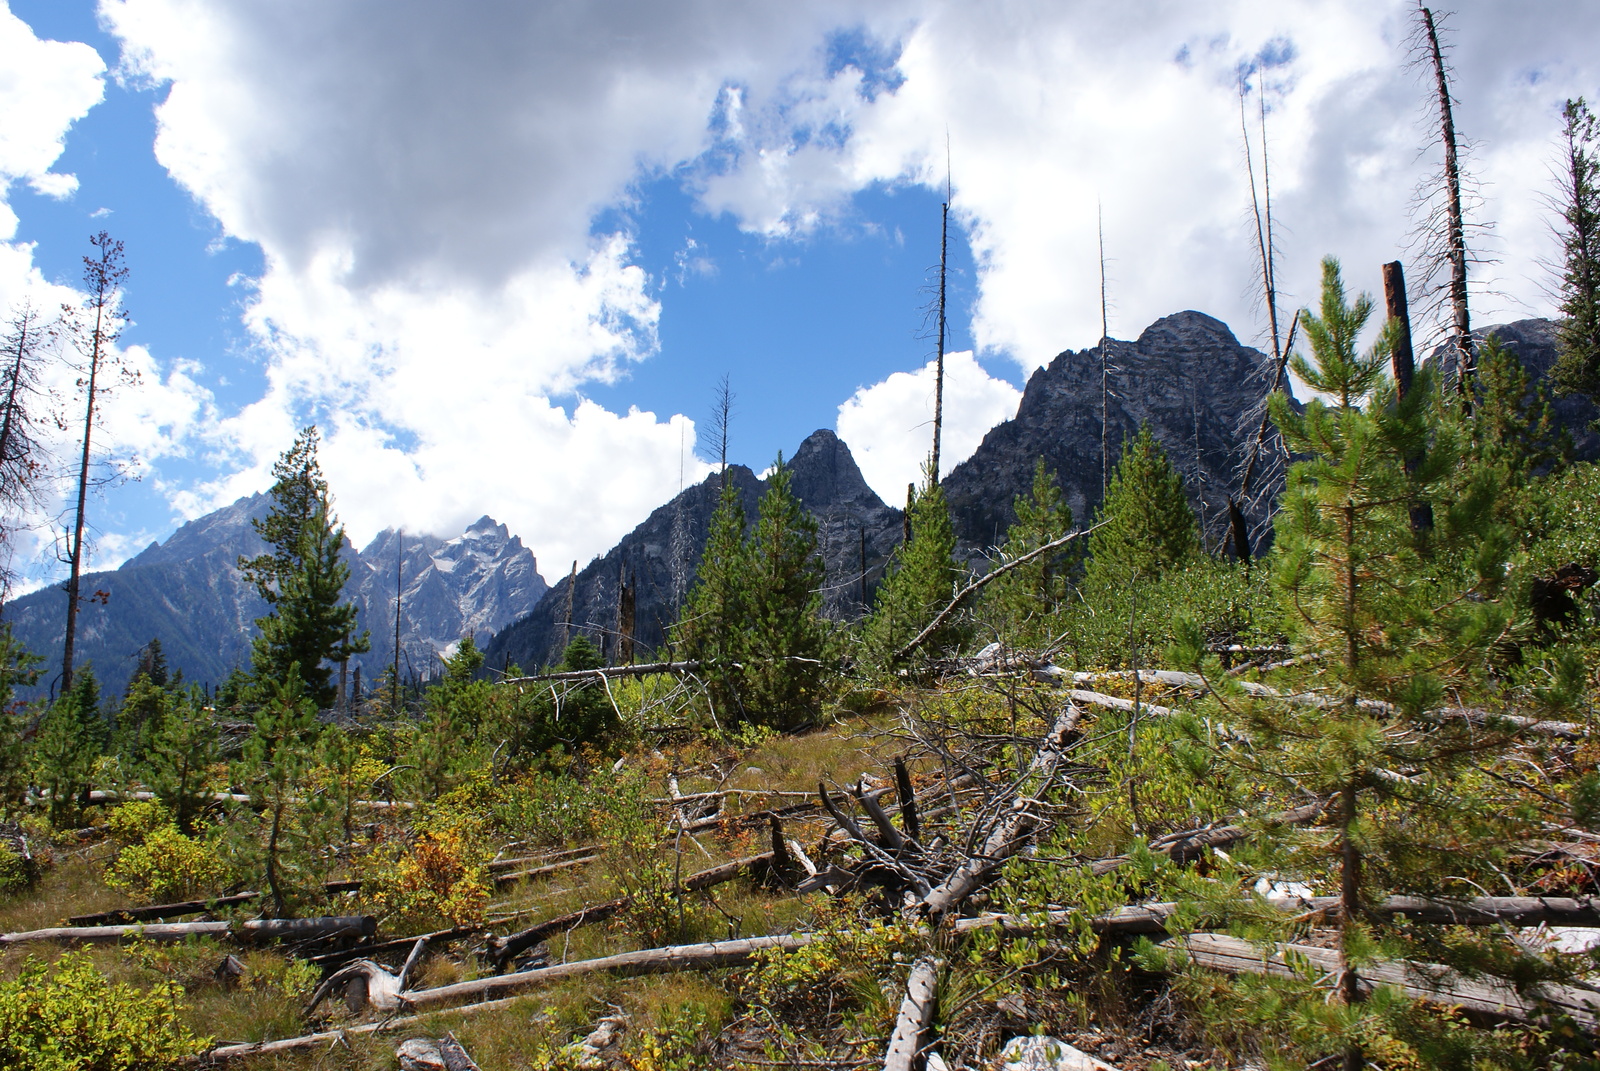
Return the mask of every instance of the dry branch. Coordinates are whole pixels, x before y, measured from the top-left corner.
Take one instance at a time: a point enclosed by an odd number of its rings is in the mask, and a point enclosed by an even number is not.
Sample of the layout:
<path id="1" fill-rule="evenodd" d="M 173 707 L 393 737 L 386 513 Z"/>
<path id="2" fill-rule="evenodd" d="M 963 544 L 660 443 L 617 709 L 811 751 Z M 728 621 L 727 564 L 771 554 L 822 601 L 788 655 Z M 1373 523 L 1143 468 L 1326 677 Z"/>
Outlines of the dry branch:
<path id="1" fill-rule="evenodd" d="M 1075 531 L 1023 554 L 979 577 L 958 592 L 947 606 L 937 614 L 919 634 L 893 654 L 892 661 L 901 661 L 919 647 L 943 625 L 960 607 L 967 599 L 988 584 L 1018 567 L 1043 555 L 1060 549 L 1075 540 L 1089 534 L 1106 522 L 1103 521 L 1088 528 Z"/>
<path id="2" fill-rule="evenodd" d="M 994 825 L 977 854 L 965 859 L 943 882 L 924 897 L 923 906 L 928 914 L 936 918 L 956 907 L 979 886 L 988 874 L 1017 851 L 1037 820 L 1027 806 L 1033 801 L 1020 792 L 1031 784 L 1034 792 L 1042 792 L 1050 782 L 1082 715 L 1081 708 L 1070 703 L 1044 738 L 1028 769 L 1017 783 L 1019 794 L 1013 801 L 1011 810 Z"/>
<path id="3" fill-rule="evenodd" d="M 92 914 L 70 917 L 69 924 L 80 927 L 113 925 L 152 921 L 205 912 L 211 912 L 218 908 L 250 902 L 260 897 L 259 892 L 250 891 L 206 900 L 199 900 L 140 907 L 124 908 Z"/>
<path id="4" fill-rule="evenodd" d="M 159 941 L 182 940 L 190 936 L 232 936 L 245 941 L 318 939 L 341 935 L 371 937 L 376 931 L 376 917 L 364 916 L 250 920 L 242 922 L 225 921 L 52 928 L 0 935 L 0 946 L 49 941 L 92 943 L 114 943 L 131 938 Z"/>

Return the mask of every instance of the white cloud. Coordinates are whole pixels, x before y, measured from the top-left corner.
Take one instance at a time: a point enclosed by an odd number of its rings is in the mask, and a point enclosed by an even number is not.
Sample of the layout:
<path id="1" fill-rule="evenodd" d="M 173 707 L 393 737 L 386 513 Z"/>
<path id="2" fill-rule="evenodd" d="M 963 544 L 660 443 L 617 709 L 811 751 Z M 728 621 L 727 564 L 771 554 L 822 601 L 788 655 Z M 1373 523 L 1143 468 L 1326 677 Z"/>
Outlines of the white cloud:
<path id="1" fill-rule="evenodd" d="M 762 122 L 756 101 L 746 101 L 736 167 L 707 185 L 706 203 L 735 213 L 747 229 L 773 234 L 873 182 L 914 181 L 943 186 L 947 130 L 955 182 L 955 213 L 966 224 L 980 270 L 974 330 L 983 350 L 1009 353 L 1025 370 L 1046 362 L 1064 347 L 1092 345 L 1101 332 L 1095 206 L 1104 204 L 1113 336 L 1132 338 L 1161 315 L 1192 307 L 1220 316 L 1247 338 L 1262 327 L 1240 141 L 1236 71 L 1268 50 L 1269 131 L 1286 309 L 1315 301 L 1319 258 L 1340 256 L 1352 285 L 1376 290 L 1379 265 L 1405 252 L 1411 190 L 1435 164 L 1419 152 L 1431 90 L 1406 68 L 1407 0 L 1332 5 L 1303 0 L 1191 4 L 1165 0 L 1129 5 L 1009 1 L 978 5 L 929 0 L 904 40 L 897 67 L 904 84 L 871 100 L 844 95 L 838 78 L 791 83 L 788 93 L 835 112 L 850 134 L 832 144 L 797 143 L 784 127 Z M 1600 7 L 1570 0 L 1537 5 L 1463 4 L 1455 20 L 1457 119 L 1463 132 L 1480 143 L 1474 162 L 1486 199 L 1481 218 L 1499 222 L 1496 235 L 1482 244 L 1501 261 L 1475 274 L 1479 323 L 1550 311 L 1539 261 L 1553 252 L 1544 204 L 1561 102 L 1599 84 Z M 795 111 L 780 100 L 767 106 L 775 114 Z"/>
<path id="2" fill-rule="evenodd" d="M 891 506 L 903 502 L 906 484 L 920 481 L 921 469 L 930 454 L 937 364 L 932 361 L 915 371 L 894 373 L 880 383 L 862 388 L 838 408 L 837 432 L 850 448 L 868 484 Z M 967 350 L 946 356 L 945 407 L 941 436 L 941 477 L 972 454 L 990 428 L 1015 415 L 1022 394 L 1007 382 L 991 377 Z"/>
<path id="3" fill-rule="evenodd" d="M 49 171 L 63 150 L 65 134 L 72 124 L 102 99 L 104 63 L 87 44 L 42 40 L 0 0 L 0 72 L 0 197 L 8 184 L 20 180 L 29 182 L 39 193 L 55 197 L 69 196 L 77 187 L 76 177 Z M 0 239 L 13 236 L 17 219 L 8 209 L 0 209 Z"/>
<path id="4" fill-rule="evenodd" d="M 707 119 L 729 84 L 765 92 L 782 73 L 815 63 L 824 31 L 852 17 L 846 4 L 775 5 L 598 3 L 577 8 L 507 2 L 445 8 L 429 3 L 288 4 L 268 8 L 241 0 L 103 0 L 101 14 L 123 43 L 125 75 L 171 86 L 158 111 L 157 158 L 235 238 L 261 245 L 267 267 L 246 320 L 268 354 L 268 392 L 206 432 L 208 449 L 227 474 L 173 498 L 189 514 L 263 485 L 272 460 L 306 419 L 323 425 L 327 469 L 353 537 L 359 542 L 389 523 L 450 533 L 488 509 L 548 559 L 585 558 L 609 545 L 675 490 L 683 419 L 552 402 L 655 352 L 658 304 L 623 235 L 592 236 L 596 213 L 626 200 L 637 178 L 699 156 L 712 141 Z"/>
<path id="5" fill-rule="evenodd" d="M 1259 329 L 1234 83 L 1238 66 L 1272 48 L 1270 129 L 1286 306 L 1313 299 L 1320 256 L 1342 256 L 1352 285 L 1376 289 L 1378 265 L 1402 252 L 1410 190 L 1430 164 L 1416 153 L 1427 91 L 1403 67 L 1408 0 L 1108 4 L 841 0 L 802 4 L 605 0 L 577 7 L 495 0 L 455 7 L 407 0 L 262 5 L 242 0 L 102 0 L 102 16 L 124 43 L 124 74 L 169 85 L 159 116 L 158 158 L 234 238 L 260 244 L 267 265 L 248 318 L 268 357 L 266 394 L 238 412 L 183 424 L 184 406 L 208 404 L 179 390 L 169 401 L 172 433 L 191 427 L 224 476 L 174 498 L 189 513 L 264 484 L 266 468 L 305 419 L 321 421 L 339 503 L 357 539 L 390 522 L 448 532 L 488 508 L 558 564 L 602 549 L 673 491 L 682 419 L 552 402 L 654 354 L 659 286 L 634 265 L 627 235 L 594 235 L 597 214 L 630 201 L 635 182 L 681 171 L 701 204 L 777 241 L 822 227 L 858 191 L 878 183 L 942 183 L 948 130 L 957 208 L 979 262 L 974 328 L 979 346 L 1031 368 L 1100 335 L 1095 203 L 1104 203 L 1113 334 L 1131 338 L 1156 318 L 1190 306 L 1224 318 L 1245 338 Z M 1479 1 L 1462 6 L 1456 57 L 1461 128 L 1483 144 L 1476 158 L 1503 263 L 1484 275 L 1479 320 L 1545 309 L 1536 261 L 1552 251 L 1540 205 L 1560 101 L 1600 82 L 1600 8 L 1573 0 L 1521 6 Z M 839 426 L 873 484 L 892 501 L 916 469 L 929 395 L 926 368 L 860 391 L 840 409 Z M 951 363 L 971 393 L 952 392 L 946 453 L 953 463 L 1016 404 L 1016 392 L 969 360 Z M 825 62 L 825 40 L 842 29 L 881 51 L 878 67 Z M 37 152 L 14 174 L 64 191 Z M 697 250 L 679 270 L 714 270 L 716 250 Z"/>

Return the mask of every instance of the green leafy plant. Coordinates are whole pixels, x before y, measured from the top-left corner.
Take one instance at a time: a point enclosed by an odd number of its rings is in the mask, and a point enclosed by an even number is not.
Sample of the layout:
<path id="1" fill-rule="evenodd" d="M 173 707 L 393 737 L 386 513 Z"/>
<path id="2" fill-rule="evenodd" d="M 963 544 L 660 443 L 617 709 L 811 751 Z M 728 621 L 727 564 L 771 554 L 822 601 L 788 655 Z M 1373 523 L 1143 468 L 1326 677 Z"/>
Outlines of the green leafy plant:
<path id="1" fill-rule="evenodd" d="M 197 1038 L 185 1024 L 180 990 L 174 983 L 160 983 L 145 991 L 107 979 L 87 953 L 67 952 L 50 965 L 29 958 L 16 979 L 0 982 L 0 1071 L 166 1071 L 182 1066 L 209 1044 L 209 1039 Z"/>

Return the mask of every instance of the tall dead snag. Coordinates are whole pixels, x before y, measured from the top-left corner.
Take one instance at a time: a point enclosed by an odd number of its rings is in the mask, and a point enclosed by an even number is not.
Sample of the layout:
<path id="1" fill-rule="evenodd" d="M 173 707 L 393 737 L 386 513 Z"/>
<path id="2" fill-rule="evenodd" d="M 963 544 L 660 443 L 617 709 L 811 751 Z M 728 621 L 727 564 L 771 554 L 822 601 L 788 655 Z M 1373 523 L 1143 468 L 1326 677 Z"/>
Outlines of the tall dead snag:
<path id="1" fill-rule="evenodd" d="M 114 347 L 128 316 L 121 305 L 122 289 L 129 273 L 123 261 L 123 244 L 102 231 L 89 239 L 97 254 L 83 257 L 86 298 L 81 307 L 64 306 L 63 315 L 73 344 L 83 361 L 79 383 L 84 392 L 85 408 L 74 522 L 68 545 L 69 578 L 66 589 L 68 599 L 60 684 L 63 694 L 71 688 L 86 524 L 86 504 L 92 453 L 92 434 L 99 416 L 99 404 L 111 385 L 103 377 L 116 371 L 126 380 L 137 381 L 137 374 L 122 363 Z"/>
<path id="2" fill-rule="evenodd" d="M 949 183 L 947 174 L 947 197 L 942 206 L 941 245 L 937 307 L 937 347 L 935 396 L 930 481 L 936 485 L 939 481 L 946 339 L 946 306 L 947 250 L 949 203 Z"/>
<path id="3" fill-rule="evenodd" d="M 1109 378 L 1110 368 L 1107 349 L 1108 341 L 1108 313 L 1106 267 L 1103 220 L 1103 209 L 1097 201 L 1097 227 L 1099 258 L 1100 304 L 1102 333 L 1100 338 L 1099 349 L 1102 376 L 1101 407 L 1101 432 L 1100 441 L 1102 468 L 1102 504 L 1108 492 L 1110 466 L 1109 457 Z"/>
<path id="4" fill-rule="evenodd" d="M 1450 344 L 1454 351 L 1458 387 L 1464 410 L 1471 412 L 1471 382 L 1476 369 L 1471 340 L 1467 277 L 1468 254 L 1462 192 L 1461 146 L 1453 114 L 1454 103 L 1449 84 L 1450 73 L 1440 41 L 1439 22 L 1430 8 L 1418 4 L 1414 43 L 1415 63 L 1430 71 L 1436 98 L 1438 134 L 1443 151 L 1442 206 L 1429 209 L 1423 224 L 1425 253 L 1431 268 L 1448 268 L 1449 280 L 1445 290 L 1451 311 Z M 1428 270 L 1425 284 L 1433 277 L 1433 270 Z M 1426 204 L 1434 199 L 1425 195 L 1421 200 Z"/>
<path id="5" fill-rule="evenodd" d="M 0 393 L 0 507 L 7 515 L 0 519 L 0 542 L 9 546 L 13 517 L 38 503 L 37 486 L 43 468 L 36 456 L 35 428 L 40 417 L 43 394 L 40 381 L 41 349 L 53 330 L 41 322 L 38 311 L 26 301 L 14 310 L 0 335 Z M 8 593 L 10 578 L 9 562 L 0 566 L 0 601 Z"/>
<path id="6" fill-rule="evenodd" d="M 617 658 L 618 664 L 630 664 L 634 657 L 636 584 L 629 582 L 627 567 L 625 561 L 620 567 L 618 592 L 617 623 L 618 641 Z"/>
<path id="7" fill-rule="evenodd" d="M 1275 373 L 1268 395 L 1279 389 L 1283 378 L 1289 346 L 1282 343 L 1279 328 L 1275 274 L 1275 251 L 1270 193 L 1270 163 L 1266 134 L 1265 88 L 1260 86 L 1259 110 L 1262 168 L 1262 185 L 1258 192 L 1246 110 L 1247 84 L 1241 76 L 1239 91 L 1242 146 L 1244 150 L 1264 303 L 1268 319 Z M 1228 499 L 1230 538 L 1237 559 L 1248 564 L 1252 554 L 1247 522 L 1240 500 L 1247 501 L 1258 465 L 1261 450 L 1269 425 L 1267 416 L 1264 412 L 1250 455 L 1242 472 L 1239 497 Z"/>
<path id="8" fill-rule="evenodd" d="M 1388 320 L 1393 325 L 1391 358 L 1398 399 L 1403 399 L 1411 392 L 1415 371 L 1415 364 L 1407 295 L 1402 262 L 1395 261 L 1383 264 L 1382 271 Z M 1413 503 L 1409 509 L 1412 532 L 1420 533 L 1432 530 L 1434 521 L 1431 503 Z M 1407 473 L 1415 470 L 1417 459 L 1408 457 L 1405 462 Z"/>

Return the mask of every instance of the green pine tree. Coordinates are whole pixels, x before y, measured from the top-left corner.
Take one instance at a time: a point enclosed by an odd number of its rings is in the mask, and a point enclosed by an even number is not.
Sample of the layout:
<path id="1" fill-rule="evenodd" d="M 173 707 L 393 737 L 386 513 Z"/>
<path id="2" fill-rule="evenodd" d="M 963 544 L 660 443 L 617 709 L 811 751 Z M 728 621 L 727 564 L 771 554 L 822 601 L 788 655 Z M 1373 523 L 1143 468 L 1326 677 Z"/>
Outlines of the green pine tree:
<path id="1" fill-rule="evenodd" d="M 910 502 L 910 541 L 896 549 L 888 572 L 876 595 L 873 613 L 864 626 L 864 640 L 867 651 L 879 663 L 887 663 L 948 605 L 965 573 L 955 560 L 956 537 L 942 489 L 925 467 L 923 485 Z M 970 636 L 968 624 L 954 615 L 923 643 L 919 655 L 927 656 L 958 649 Z"/>
<path id="2" fill-rule="evenodd" d="M 218 728 L 199 687 L 191 685 L 187 690 L 171 694 L 158 715 L 148 724 L 140 764 L 136 767 L 149 787 L 173 815 L 180 832 L 192 836 L 209 802 L 206 792 L 212 767 L 220 758 Z"/>
<path id="3" fill-rule="evenodd" d="M 751 720 L 781 728 L 793 728 L 815 717 L 820 709 L 830 634 L 822 613 L 822 587 L 827 576 L 817 552 L 817 523 L 791 491 L 791 474 L 780 454 L 762 499 L 753 538 L 744 555 L 747 572 L 745 628 L 740 632 L 741 690 L 745 709 Z"/>
<path id="4" fill-rule="evenodd" d="M 1315 798 L 1329 806 L 1322 831 L 1280 830 L 1250 862 L 1254 872 L 1331 887 L 1340 900 L 1337 918 L 1342 965 L 1331 994 L 1304 979 L 1277 984 L 1268 998 L 1255 981 L 1213 991 L 1233 993 L 1230 1016 L 1260 1026 L 1259 1012 L 1272 1007 L 1271 1033 L 1295 1033 L 1299 1060 L 1342 1060 L 1346 1069 L 1364 1067 L 1364 1050 L 1376 1044 L 1413 1046 L 1418 1065 L 1453 1028 L 1451 1021 L 1413 1014 L 1403 997 L 1381 988 L 1368 998 L 1362 967 L 1380 957 L 1505 966 L 1515 947 L 1497 937 L 1445 939 L 1444 929 L 1374 915 L 1366 907 L 1389 895 L 1466 896 L 1501 878 L 1507 847 L 1531 832 L 1514 797 L 1487 792 L 1479 771 L 1510 739 L 1485 726 L 1431 715 L 1448 687 L 1466 685 L 1508 618 L 1497 599 L 1509 543 L 1493 523 L 1494 473 L 1479 473 L 1467 487 L 1455 483 L 1463 453 L 1450 425 L 1441 419 L 1432 369 L 1419 370 L 1411 391 L 1400 401 L 1386 372 L 1390 333 L 1359 355 L 1356 341 L 1373 308 L 1366 294 L 1348 303 L 1336 261 L 1324 261 L 1321 315 L 1301 314 L 1313 358 L 1293 357 L 1296 374 L 1317 393 L 1300 414 L 1280 396 L 1271 411 L 1290 449 L 1310 459 L 1292 466 L 1276 522 L 1272 569 L 1298 649 L 1316 655 L 1310 666 L 1279 686 L 1290 692 L 1317 691 L 1320 706 L 1229 695 L 1219 713 L 1233 734 L 1223 758 L 1243 771 L 1257 807 L 1264 790 L 1285 803 Z M 1186 638 L 1181 660 L 1208 669 L 1225 694 L 1231 687 L 1215 662 L 1203 659 L 1204 638 L 1196 628 Z M 1410 504 L 1431 506 L 1437 525 L 1424 547 L 1411 529 Z M 1270 921 L 1259 936 L 1285 938 L 1293 923 Z"/>
<path id="5" fill-rule="evenodd" d="M 488 694 L 495 687 L 490 681 L 477 679 L 476 674 L 483 664 L 483 654 L 469 635 L 462 639 L 455 653 L 444 661 L 444 678 L 426 692 L 424 718 L 417 731 L 414 750 L 408 762 L 416 767 L 413 779 L 418 788 L 418 799 L 434 799 L 456 785 L 471 771 L 482 767 L 485 758 L 478 747 L 480 725 Z"/>
<path id="6" fill-rule="evenodd" d="M 1567 101 L 1563 113 L 1564 165 L 1560 174 L 1564 256 L 1560 308 L 1565 318 L 1559 329 L 1559 356 L 1551 375 L 1562 391 L 1580 393 L 1600 403 L 1600 145 L 1600 130 L 1584 98 Z"/>
<path id="7" fill-rule="evenodd" d="M 232 778 L 250 796 L 249 811 L 239 813 L 229 825 L 233 853 L 240 870 L 265 878 L 274 910 L 288 916 L 299 903 L 315 892 L 329 866 L 326 831 L 322 821 L 328 809 L 325 796 L 313 792 L 307 776 L 313 767 L 322 730 L 314 701 L 306 693 L 303 677 L 292 663 L 280 679 L 266 679 L 261 685 L 262 701 L 255 712 L 254 727 L 232 769 Z M 247 813 L 254 816 L 254 822 L 241 820 Z"/>
<path id="8" fill-rule="evenodd" d="M 28 744 L 25 738 L 25 730 L 32 719 L 29 705 L 15 700 L 15 689 L 19 686 L 30 686 L 37 683 L 43 659 L 28 652 L 14 636 L 9 623 L 0 623 L 0 804 L 16 803 L 24 797 L 29 780 Z"/>
<path id="9" fill-rule="evenodd" d="M 714 710 L 735 723 L 744 719 L 744 709 L 738 687 L 736 664 L 742 650 L 742 637 L 748 613 L 750 563 L 745 542 L 746 515 L 737 489 L 724 475 L 717 507 L 711 519 L 707 543 L 674 633 L 674 642 L 685 659 L 702 661 L 702 671 Z"/>
<path id="10" fill-rule="evenodd" d="M 350 568 L 340 559 L 345 533 L 332 512 L 328 489 L 317 459 L 318 431 L 314 425 L 304 428 L 274 466 L 273 506 L 266 518 L 251 522 L 271 549 L 268 553 L 239 561 L 239 568 L 274 610 L 255 622 L 260 632 L 252 644 L 252 672 L 257 683 L 282 680 L 290 665 L 297 666 L 308 695 L 319 707 L 331 706 L 336 697 L 328 663 L 337 663 L 370 649 L 367 632 L 355 633 L 357 607 L 340 601 Z"/>
<path id="11" fill-rule="evenodd" d="M 1082 552 L 1071 544 L 1059 552 L 1043 556 L 1019 566 L 993 582 L 984 594 L 999 633 L 1016 646 L 1036 646 L 1050 642 L 1049 622 L 1065 602 Z M 1008 531 L 997 568 L 1072 532 L 1073 513 L 1065 501 L 1055 475 L 1041 456 L 1037 461 L 1030 495 L 1017 495 L 1013 506 L 1017 519 Z"/>
<path id="12" fill-rule="evenodd" d="M 1184 492 L 1182 477 L 1177 473 L 1146 422 L 1134 439 L 1124 441 L 1122 452 L 1096 521 L 1099 526 L 1089 537 L 1089 560 L 1084 587 L 1091 592 L 1158 578 L 1168 570 L 1191 561 L 1202 551 L 1197 521 Z"/>
<path id="13" fill-rule="evenodd" d="M 50 795 L 50 821 L 57 826 L 82 803 L 86 803 L 92 784 L 96 763 L 109 741 L 109 729 L 100 709 L 99 685 L 92 668 L 85 665 L 75 674 L 72 688 L 52 705 L 41 720 L 32 749 L 33 776 L 35 783 L 48 790 Z"/>

